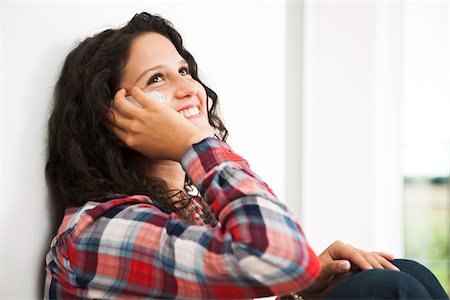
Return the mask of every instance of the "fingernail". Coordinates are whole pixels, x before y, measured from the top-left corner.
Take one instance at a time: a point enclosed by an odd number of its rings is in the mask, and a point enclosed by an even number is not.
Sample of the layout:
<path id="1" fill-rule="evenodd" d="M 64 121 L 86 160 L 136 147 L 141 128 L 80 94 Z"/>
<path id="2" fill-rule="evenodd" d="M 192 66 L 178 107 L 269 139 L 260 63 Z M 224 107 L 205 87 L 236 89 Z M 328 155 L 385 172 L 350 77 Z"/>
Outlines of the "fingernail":
<path id="1" fill-rule="evenodd" d="M 346 262 L 342 262 L 339 264 L 339 268 L 343 270 L 345 270 L 349 268 L 349 264 Z"/>

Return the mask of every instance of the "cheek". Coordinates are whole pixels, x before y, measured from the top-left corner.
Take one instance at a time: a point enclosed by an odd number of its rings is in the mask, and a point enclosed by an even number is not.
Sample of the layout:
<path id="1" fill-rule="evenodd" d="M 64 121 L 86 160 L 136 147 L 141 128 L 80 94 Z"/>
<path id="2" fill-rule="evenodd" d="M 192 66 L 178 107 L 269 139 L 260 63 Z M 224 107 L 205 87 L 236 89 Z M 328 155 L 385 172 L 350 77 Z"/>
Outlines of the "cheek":
<path id="1" fill-rule="evenodd" d="M 203 86 L 199 84 L 199 92 L 198 97 L 202 104 L 202 110 L 203 110 L 206 115 L 207 113 L 207 106 L 208 98 L 206 92 L 206 91 Z"/>
<path id="2" fill-rule="evenodd" d="M 202 108 L 206 115 L 207 115 L 208 109 L 208 104 L 207 106 L 208 100 L 206 95 L 206 93 L 202 104 Z"/>

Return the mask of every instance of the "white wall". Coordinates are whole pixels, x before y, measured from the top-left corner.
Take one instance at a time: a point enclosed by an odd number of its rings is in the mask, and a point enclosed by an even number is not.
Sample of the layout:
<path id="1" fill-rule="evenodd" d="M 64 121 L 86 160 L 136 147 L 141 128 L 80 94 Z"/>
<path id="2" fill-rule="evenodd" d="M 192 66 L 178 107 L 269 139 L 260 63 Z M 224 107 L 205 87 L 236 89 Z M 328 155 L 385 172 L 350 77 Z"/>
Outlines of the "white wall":
<path id="1" fill-rule="evenodd" d="M 254 170 L 266 180 L 280 196 L 284 199 L 284 117 L 285 41 L 284 4 L 276 2 L 229 2 L 191 1 L 179 2 L 153 1 L 131 2 L 105 1 L 25 2 L 1 1 L 1 57 L 1 169 L 0 262 L 0 299 L 21 299 L 39 298 L 38 290 L 42 284 L 37 279 L 47 244 L 45 240 L 48 233 L 47 199 L 44 175 L 45 129 L 53 87 L 64 58 L 75 41 L 111 26 L 117 26 L 126 22 L 137 12 L 145 10 L 158 13 L 172 21 L 184 37 L 187 47 L 196 58 L 201 72 L 208 83 L 219 95 L 224 118 L 231 134 L 230 143 L 236 151 L 248 159 Z"/>
<path id="2" fill-rule="evenodd" d="M 366 250 L 381 250 L 401 256 L 403 252 L 403 227 L 399 154 L 400 97 L 399 92 L 399 3 L 389 2 L 348 1 L 322 2 L 305 2 L 304 13 L 304 48 L 302 130 L 303 134 L 302 167 L 303 188 L 302 193 L 302 223 L 315 249 L 322 249 L 337 239 Z"/>
<path id="3" fill-rule="evenodd" d="M 403 146 L 402 164 L 405 175 L 413 177 L 427 176 L 431 177 L 448 176 L 450 172 L 450 120 L 449 115 L 450 105 L 450 1 L 435 1 L 431 3 L 417 2 L 404 3 L 403 31 L 402 65 L 404 70 L 404 78 L 402 82 L 404 93 L 402 126 L 403 130 L 402 146 Z"/>

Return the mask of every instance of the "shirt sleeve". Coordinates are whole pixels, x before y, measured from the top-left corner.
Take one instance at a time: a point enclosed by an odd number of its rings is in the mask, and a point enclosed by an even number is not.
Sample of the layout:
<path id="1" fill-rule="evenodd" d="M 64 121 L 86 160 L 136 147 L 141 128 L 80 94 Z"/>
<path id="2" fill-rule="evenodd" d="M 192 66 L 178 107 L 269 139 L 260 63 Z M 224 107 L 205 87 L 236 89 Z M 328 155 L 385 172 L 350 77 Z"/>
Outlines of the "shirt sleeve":
<path id="1" fill-rule="evenodd" d="M 260 178 L 253 173 L 244 159 L 232 151 L 225 142 L 212 138 L 208 138 L 187 148 L 181 160 L 183 168 L 209 204 L 222 226 L 215 229 L 206 226 L 190 225 L 175 214 L 165 214 L 150 203 L 136 201 L 132 204 L 123 200 L 113 200 L 102 206 L 89 210 L 77 220 L 73 229 L 66 232 L 61 247 L 65 249 L 60 255 L 74 285 L 80 286 L 80 290 L 72 290 L 84 297 L 94 298 L 127 297 L 210 299 L 246 299 L 274 295 L 282 295 L 303 289 L 318 276 L 320 269 L 319 260 L 309 246 L 295 217 Z"/>

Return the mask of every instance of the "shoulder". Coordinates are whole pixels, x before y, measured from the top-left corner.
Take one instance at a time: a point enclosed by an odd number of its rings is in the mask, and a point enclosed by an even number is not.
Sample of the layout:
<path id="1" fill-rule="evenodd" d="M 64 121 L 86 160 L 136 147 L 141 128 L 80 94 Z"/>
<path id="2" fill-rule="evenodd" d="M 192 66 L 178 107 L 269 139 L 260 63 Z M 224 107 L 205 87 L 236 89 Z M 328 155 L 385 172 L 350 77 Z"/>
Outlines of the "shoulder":
<path id="1" fill-rule="evenodd" d="M 137 226 L 143 223 L 149 222 L 155 225 L 165 223 L 165 219 L 169 216 L 169 212 L 164 210 L 159 203 L 151 200 L 148 196 L 135 195 L 133 196 L 114 196 L 106 198 L 94 199 L 79 207 L 71 207 L 66 210 L 63 222 L 59 231 L 58 235 L 67 237 L 67 235 L 76 236 L 82 236 L 87 232 L 93 233 L 102 231 L 111 225 L 120 224 L 127 227 L 132 226 Z"/>

